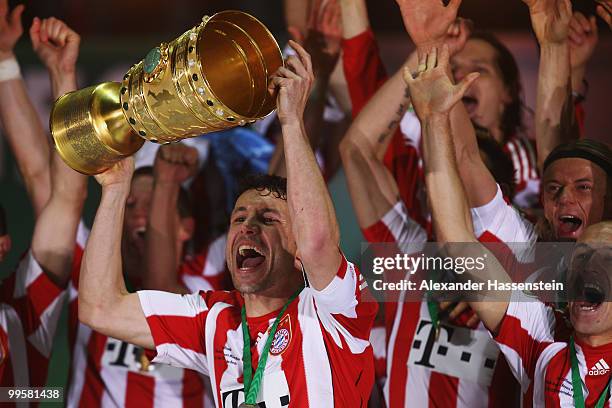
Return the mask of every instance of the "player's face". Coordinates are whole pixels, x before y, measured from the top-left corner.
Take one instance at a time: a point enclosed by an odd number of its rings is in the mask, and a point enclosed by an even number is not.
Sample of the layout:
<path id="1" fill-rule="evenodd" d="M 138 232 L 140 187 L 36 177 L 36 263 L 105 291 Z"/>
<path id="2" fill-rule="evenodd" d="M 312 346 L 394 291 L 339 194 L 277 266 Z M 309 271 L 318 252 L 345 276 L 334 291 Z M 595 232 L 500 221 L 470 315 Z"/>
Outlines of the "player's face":
<path id="1" fill-rule="evenodd" d="M 575 240 L 580 237 L 587 226 L 600 222 L 604 216 L 607 184 L 607 177 L 603 169 L 587 160 L 579 158 L 566 158 L 555 161 L 547 168 L 542 181 L 542 198 L 545 217 L 550 224 L 557 239 Z"/>
<path id="2" fill-rule="evenodd" d="M 287 202 L 265 191 L 248 190 L 239 197 L 232 213 L 228 235 L 228 244 L 226 248 L 226 260 L 235 288 L 243 293 L 272 293 L 275 288 L 281 290 L 291 285 L 295 272 L 294 263 L 296 248 L 292 233 L 288 210 Z"/>
<path id="3" fill-rule="evenodd" d="M 502 117 L 506 105 L 511 101 L 496 63 L 496 49 L 485 41 L 478 39 L 469 39 L 462 50 L 453 57 L 451 63 L 455 79 L 459 81 L 471 72 L 479 72 L 480 76 L 470 87 L 463 97 L 463 101 L 472 121 L 478 125 L 492 132 L 500 129 Z"/>
<path id="4" fill-rule="evenodd" d="M 570 318 L 575 331 L 583 336 L 604 336 L 612 338 L 612 304 L 609 300 L 612 293 L 612 280 L 610 274 L 612 267 L 612 224 L 609 224 L 606 233 L 605 228 L 601 228 L 602 223 L 588 229 L 584 234 L 576 248 L 573 255 L 568 276 L 569 284 L 575 298 L 570 301 Z M 605 243 L 605 235 L 608 235 L 608 239 Z"/>
<path id="5" fill-rule="evenodd" d="M 10 236 L 7 233 L 6 235 L 0 236 L 0 262 L 3 262 L 11 248 L 12 244 Z"/>
<path id="6" fill-rule="evenodd" d="M 139 175 L 132 180 L 131 189 L 126 203 L 123 236 L 123 241 L 125 250 L 123 256 L 135 259 L 143 259 L 145 248 L 145 235 L 147 222 L 153 191 L 153 176 L 149 175 Z"/>

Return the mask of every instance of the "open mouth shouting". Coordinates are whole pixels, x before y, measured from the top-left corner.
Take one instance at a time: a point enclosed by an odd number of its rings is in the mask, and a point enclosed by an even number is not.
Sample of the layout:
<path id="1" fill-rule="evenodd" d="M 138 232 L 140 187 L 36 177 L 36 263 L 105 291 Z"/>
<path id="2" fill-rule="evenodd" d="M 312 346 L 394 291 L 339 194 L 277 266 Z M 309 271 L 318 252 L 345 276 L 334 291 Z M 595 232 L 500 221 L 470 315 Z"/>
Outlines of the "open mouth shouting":
<path id="1" fill-rule="evenodd" d="M 572 313 L 575 318 L 583 319 L 597 319 L 600 310 L 609 297 L 610 285 L 608 279 L 603 275 L 596 272 L 588 271 L 579 272 L 580 276 L 575 277 L 572 281 L 572 294 L 573 292 Z"/>
<path id="2" fill-rule="evenodd" d="M 264 250 L 253 245 L 247 244 L 241 244 L 238 248 L 236 255 L 236 264 L 241 271 L 246 271 L 253 270 L 262 265 L 265 261 L 266 257 L 264 254 Z"/>
<path id="3" fill-rule="evenodd" d="M 557 236 L 560 238 L 575 239 L 579 237 L 584 223 L 582 219 L 576 215 L 570 214 L 563 214 L 558 217 L 557 222 Z"/>
<path id="4" fill-rule="evenodd" d="M 469 115 L 472 120 L 474 119 L 474 116 L 478 107 L 478 100 L 475 96 L 470 94 L 466 94 L 462 99 L 464 105 Z"/>

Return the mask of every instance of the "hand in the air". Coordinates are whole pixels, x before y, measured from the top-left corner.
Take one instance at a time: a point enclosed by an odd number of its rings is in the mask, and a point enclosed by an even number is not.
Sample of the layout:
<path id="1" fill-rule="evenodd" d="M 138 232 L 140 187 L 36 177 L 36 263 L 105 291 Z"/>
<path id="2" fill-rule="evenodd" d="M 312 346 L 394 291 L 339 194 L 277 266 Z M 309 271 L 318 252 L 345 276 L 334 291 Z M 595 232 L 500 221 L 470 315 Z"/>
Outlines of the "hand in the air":
<path id="1" fill-rule="evenodd" d="M 561 43 L 567 40 L 569 29 L 569 25 L 572 15 L 572 6 L 570 0 L 523 0 L 523 2 L 529 6 L 530 15 L 533 29 L 540 45 L 552 43 Z"/>
<path id="2" fill-rule="evenodd" d="M 588 20 L 581 12 L 575 12 L 569 24 L 570 61 L 572 69 L 580 68 L 585 66 L 593 53 L 598 41 L 598 30 L 595 16 L 591 16 Z"/>
<path id="3" fill-rule="evenodd" d="M 154 175 L 156 183 L 174 183 L 179 184 L 196 175 L 198 168 L 198 152 L 196 148 L 178 143 L 165 145 L 160 147 L 155 158 L 154 169 Z"/>
<path id="4" fill-rule="evenodd" d="M 13 50 L 16 43 L 22 34 L 23 33 L 23 29 L 21 21 L 21 16 L 25 8 L 24 4 L 17 5 L 13 10 L 9 12 L 8 4 L 8 0 L 0 0 L 0 60 L 11 58 L 13 55 Z"/>
<path id="5" fill-rule="evenodd" d="M 441 0 L 396 0 L 399 5 L 405 27 L 412 40 L 421 52 L 427 52 L 433 47 L 440 47 L 445 40 L 450 30 L 453 30 L 452 25 L 457 21 L 457 12 L 462 0 L 451 0 L 446 7 Z"/>
<path id="6" fill-rule="evenodd" d="M 30 35 L 33 49 L 44 64 L 51 72 L 58 73 L 74 73 L 79 52 L 80 36 L 62 21 L 53 17 L 42 20 L 35 16 L 30 29 Z"/>
<path id="7" fill-rule="evenodd" d="M 430 52 L 423 55 L 419 58 L 419 65 L 417 70 L 416 79 L 406 67 L 404 70 L 404 79 L 408 85 L 413 106 L 418 116 L 422 121 L 430 116 L 434 114 L 447 114 L 455 104 L 460 101 L 466 91 L 472 83 L 480 75 L 477 73 L 469 73 L 459 84 L 454 85 L 448 76 L 449 52 L 448 46 L 444 45 L 439 53 L 437 48 L 434 47 Z"/>
<path id="8" fill-rule="evenodd" d="M 127 191 L 130 191 L 130 185 L 134 169 L 134 158 L 131 156 L 121 160 L 113 165 L 111 168 L 101 173 L 94 176 L 97 182 L 101 185 L 103 189 L 111 187 L 117 187 Z"/>
<path id="9" fill-rule="evenodd" d="M 304 48 L 294 41 L 289 41 L 290 46 L 296 51 L 297 55 L 289 57 L 286 61 L 286 67 L 282 67 L 275 73 L 271 77 L 268 90 L 273 95 L 276 91 L 277 109 L 277 114 L 281 125 L 300 122 L 302 121 L 304 110 L 310 94 L 314 80 L 313 68 L 310 56 L 304 49 Z"/>
<path id="10" fill-rule="evenodd" d="M 596 0 L 598 4 L 596 10 L 598 14 L 608 25 L 611 30 L 612 28 L 612 0 Z"/>

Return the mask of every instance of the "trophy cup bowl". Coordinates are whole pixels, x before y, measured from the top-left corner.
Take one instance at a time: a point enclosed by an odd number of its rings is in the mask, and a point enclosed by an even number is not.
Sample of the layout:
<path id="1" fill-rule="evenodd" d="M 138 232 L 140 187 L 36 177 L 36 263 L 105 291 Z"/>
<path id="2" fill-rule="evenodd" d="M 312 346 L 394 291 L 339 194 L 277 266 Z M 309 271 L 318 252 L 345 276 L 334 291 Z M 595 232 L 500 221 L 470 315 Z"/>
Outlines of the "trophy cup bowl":
<path id="1" fill-rule="evenodd" d="M 56 101 L 51 112 L 50 126 L 55 145 L 62 158 L 71 168 L 88 175 L 101 173 L 123 158 L 135 153 L 146 140 L 156 143 L 164 144 L 253 122 L 266 116 L 275 109 L 275 100 L 268 92 L 268 79 L 283 63 L 281 51 L 270 31 L 257 19 L 241 11 L 224 11 L 209 17 L 205 16 L 200 24 L 169 43 L 163 43 L 151 50 L 146 57 L 127 72 L 121 83 L 108 82 L 68 93 Z"/>

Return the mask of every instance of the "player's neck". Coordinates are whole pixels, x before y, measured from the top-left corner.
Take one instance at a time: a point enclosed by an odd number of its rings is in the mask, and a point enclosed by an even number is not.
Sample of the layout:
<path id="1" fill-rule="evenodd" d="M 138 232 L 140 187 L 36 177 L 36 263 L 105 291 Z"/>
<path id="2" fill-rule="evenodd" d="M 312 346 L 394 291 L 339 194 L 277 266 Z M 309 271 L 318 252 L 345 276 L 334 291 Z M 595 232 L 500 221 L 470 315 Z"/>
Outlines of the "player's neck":
<path id="1" fill-rule="evenodd" d="M 273 297 L 257 294 L 242 294 L 245 302 L 247 317 L 257 317 L 265 315 L 282 308 L 288 299 L 288 297 Z"/>
<path id="2" fill-rule="evenodd" d="M 599 334 L 590 335 L 586 334 L 582 334 L 577 332 L 576 331 L 575 336 L 579 341 L 592 347 L 597 347 L 602 346 L 608 344 L 612 344 L 612 332 L 610 332 Z"/>
<path id="3" fill-rule="evenodd" d="M 249 294 L 242 294 L 245 302 L 247 317 L 259 317 L 281 309 L 294 292 L 298 289 L 298 286 L 304 285 L 300 282 L 286 282 L 281 287 L 275 286 L 261 292 Z"/>

